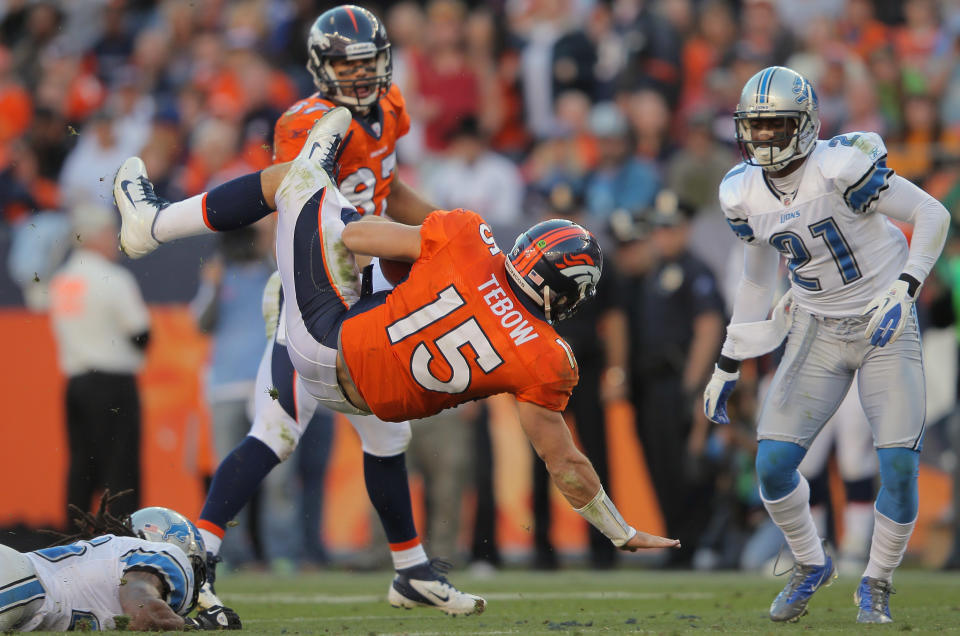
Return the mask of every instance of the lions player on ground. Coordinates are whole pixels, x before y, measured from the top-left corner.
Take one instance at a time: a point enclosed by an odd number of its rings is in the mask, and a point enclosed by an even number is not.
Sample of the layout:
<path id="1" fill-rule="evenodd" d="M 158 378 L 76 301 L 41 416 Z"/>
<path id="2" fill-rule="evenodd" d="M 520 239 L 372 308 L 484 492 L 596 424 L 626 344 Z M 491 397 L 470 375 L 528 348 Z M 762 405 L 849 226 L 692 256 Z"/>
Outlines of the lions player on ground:
<path id="1" fill-rule="evenodd" d="M 24 554 L 0 544 L 0 631 L 91 631 L 122 629 L 153 631 L 189 629 L 240 629 L 240 620 L 232 610 L 221 607 L 204 610 L 194 618 L 186 617 L 196 605 L 199 589 L 205 579 L 205 554 L 202 539 L 193 524 L 180 514 L 165 508 L 153 507 L 139 510 L 131 516 L 129 529 L 134 536 L 108 534 Z M 118 620 L 121 615 L 129 618 L 126 624 Z"/>
<path id="2" fill-rule="evenodd" d="M 761 408 L 758 424 L 757 472 L 765 507 L 784 534 L 796 563 L 790 580 L 771 605 L 770 616 L 775 621 L 797 620 L 804 613 L 812 593 L 835 578 L 834 562 L 824 551 L 808 506 L 809 486 L 797 469 L 813 439 L 840 404 L 858 368 L 858 389 L 878 454 L 882 485 L 875 504 L 875 523 L 869 561 L 854 597 L 859 607 L 858 623 L 891 623 L 889 604 L 892 574 L 902 560 L 918 511 L 917 477 L 925 414 L 925 391 L 919 334 L 913 304 L 921 285 L 942 250 L 950 216 L 935 199 L 887 167 L 884 143 L 874 132 L 853 132 L 820 141 L 817 96 L 807 79 L 785 67 L 770 67 L 756 74 L 745 84 L 734 116 L 743 162 L 732 169 L 720 184 L 720 202 L 731 228 L 748 245 L 727 336 L 715 372 L 704 393 L 705 414 L 714 422 L 727 424 L 726 401 L 738 378 L 739 361 L 774 348 L 787 334 L 786 350 Z M 763 321 L 771 304 L 780 254 L 787 259 L 793 302 L 786 320 Z M 911 246 L 889 218 L 914 224 Z"/>

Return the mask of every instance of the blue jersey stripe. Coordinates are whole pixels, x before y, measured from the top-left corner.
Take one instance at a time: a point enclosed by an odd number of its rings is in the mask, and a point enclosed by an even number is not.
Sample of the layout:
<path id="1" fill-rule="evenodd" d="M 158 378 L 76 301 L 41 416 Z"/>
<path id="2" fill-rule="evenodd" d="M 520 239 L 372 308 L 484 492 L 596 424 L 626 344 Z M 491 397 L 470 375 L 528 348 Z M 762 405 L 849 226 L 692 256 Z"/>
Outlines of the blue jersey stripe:
<path id="1" fill-rule="evenodd" d="M 45 596 L 45 591 L 42 585 L 34 575 L 11 586 L 9 586 L 0 593 L 0 613 L 19 607 L 35 599 L 42 598 Z"/>
<path id="2" fill-rule="evenodd" d="M 878 197 L 880 192 L 887 187 L 889 179 L 893 176 L 893 170 L 886 167 L 885 156 L 879 159 L 864 175 L 858 182 L 848 188 L 844 195 L 849 206 L 854 212 L 861 213 L 865 212 L 873 201 Z"/>
<path id="3" fill-rule="evenodd" d="M 192 582 L 192 571 L 186 572 L 175 558 L 165 552 L 154 552 L 139 548 L 124 555 L 120 560 L 125 564 L 124 572 L 133 570 L 150 572 L 159 576 L 169 588 L 167 602 L 174 611 L 178 613 L 185 608 Z"/>

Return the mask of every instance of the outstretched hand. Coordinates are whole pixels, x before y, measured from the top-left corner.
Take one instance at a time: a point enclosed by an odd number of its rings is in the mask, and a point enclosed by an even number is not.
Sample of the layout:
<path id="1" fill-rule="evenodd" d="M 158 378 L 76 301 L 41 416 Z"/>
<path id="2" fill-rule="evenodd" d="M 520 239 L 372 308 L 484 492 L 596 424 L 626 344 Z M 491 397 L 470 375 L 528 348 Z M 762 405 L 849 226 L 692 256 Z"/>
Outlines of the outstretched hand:
<path id="1" fill-rule="evenodd" d="M 681 548 L 680 540 L 675 539 L 670 539 L 654 535 L 644 532 L 638 530 L 635 535 L 619 549 L 626 551 L 633 552 L 639 549 L 664 548 Z"/>

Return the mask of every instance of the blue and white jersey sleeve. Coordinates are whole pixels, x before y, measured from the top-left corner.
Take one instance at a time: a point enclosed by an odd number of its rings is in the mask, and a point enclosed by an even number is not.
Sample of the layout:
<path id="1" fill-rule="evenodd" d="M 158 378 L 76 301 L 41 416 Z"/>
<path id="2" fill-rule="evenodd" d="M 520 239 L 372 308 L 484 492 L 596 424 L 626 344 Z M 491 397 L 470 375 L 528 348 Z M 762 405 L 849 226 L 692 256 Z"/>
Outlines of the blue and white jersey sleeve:
<path id="1" fill-rule="evenodd" d="M 754 244 L 757 239 L 749 222 L 746 203 L 747 186 L 745 177 L 748 167 L 745 163 L 739 163 L 726 174 L 719 187 L 719 201 L 727 222 L 733 232 L 743 241 L 748 244 Z"/>
<path id="2" fill-rule="evenodd" d="M 830 151 L 823 154 L 820 165 L 823 176 L 832 181 L 836 189 L 841 195 L 848 208 L 856 214 L 865 214 L 875 211 L 877 202 L 889 185 L 894 173 L 886 164 L 887 150 L 880 136 L 872 132 L 852 132 L 836 136 L 827 142 Z"/>
<path id="3" fill-rule="evenodd" d="M 131 571 L 149 572 L 157 576 L 163 583 L 162 593 L 167 604 L 178 614 L 184 614 L 189 610 L 195 584 L 193 570 L 187 557 L 179 547 L 170 544 L 138 540 L 139 545 L 133 546 L 120 557 L 121 575 Z"/>

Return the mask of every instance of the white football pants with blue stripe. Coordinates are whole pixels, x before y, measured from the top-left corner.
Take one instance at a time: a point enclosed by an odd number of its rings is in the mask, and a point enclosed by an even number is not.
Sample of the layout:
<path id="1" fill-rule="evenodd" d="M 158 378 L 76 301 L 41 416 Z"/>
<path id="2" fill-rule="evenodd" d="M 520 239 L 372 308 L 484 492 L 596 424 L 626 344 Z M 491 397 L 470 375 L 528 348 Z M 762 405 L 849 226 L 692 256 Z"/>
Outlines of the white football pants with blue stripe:
<path id="1" fill-rule="evenodd" d="M 819 317 L 800 311 L 796 316 L 787 340 L 785 351 L 763 403 L 758 420 L 758 438 L 791 442 L 808 449 L 814 438 L 840 406 L 857 371 L 859 397 L 873 434 L 875 448 L 899 448 L 919 449 L 923 437 L 926 402 L 922 352 L 915 312 L 911 312 L 904 332 L 896 341 L 881 348 L 870 344 L 863 334 L 870 317 L 830 318 Z"/>

